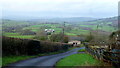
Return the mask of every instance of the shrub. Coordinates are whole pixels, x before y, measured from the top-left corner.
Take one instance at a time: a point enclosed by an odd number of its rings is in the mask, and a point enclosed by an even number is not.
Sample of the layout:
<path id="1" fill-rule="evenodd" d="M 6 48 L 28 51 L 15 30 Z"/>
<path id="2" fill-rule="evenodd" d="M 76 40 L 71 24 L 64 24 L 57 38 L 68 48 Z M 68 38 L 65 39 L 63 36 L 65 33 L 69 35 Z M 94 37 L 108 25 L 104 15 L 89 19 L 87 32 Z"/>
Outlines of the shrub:
<path id="1" fill-rule="evenodd" d="M 89 42 L 94 39 L 94 36 L 92 35 L 88 35 L 85 40 L 87 41 L 85 42 Z"/>
<path id="2" fill-rule="evenodd" d="M 35 39 L 44 41 L 48 40 L 48 38 L 47 34 L 43 31 L 38 31 L 35 37 L 33 38 Z"/>
<path id="3" fill-rule="evenodd" d="M 61 42 L 63 39 L 63 34 L 61 33 L 57 34 L 52 34 L 50 37 L 50 41 L 55 42 Z"/>
<path id="4" fill-rule="evenodd" d="M 69 37 L 68 36 L 64 36 L 64 40 L 63 38 L 64 42 L 64 43 L 68 43 L 69 39 Z"/>
<path id="5" fill-rule="evenodd" d="M 52 34 L 50 37 L 50 41 L 55 42 L 59 42 L 68 43 L 69 39 L 69 37 L 65 35 L 64 35 L 61 33 L 57 34 Z"/>

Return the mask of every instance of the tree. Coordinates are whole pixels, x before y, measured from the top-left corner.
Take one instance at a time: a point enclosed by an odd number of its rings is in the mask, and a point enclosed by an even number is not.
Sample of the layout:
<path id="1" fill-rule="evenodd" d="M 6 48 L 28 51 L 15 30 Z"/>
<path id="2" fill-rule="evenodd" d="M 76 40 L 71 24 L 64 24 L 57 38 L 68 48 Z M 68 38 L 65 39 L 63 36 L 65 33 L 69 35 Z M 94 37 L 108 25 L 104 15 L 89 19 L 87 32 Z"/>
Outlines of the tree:
<path id="1" fill-rule="evenodd" d="M 64 33 L 61 33 L 57 34 L 52 34 L 50 37 L 50 41 L 55 42 L 59 42 L 68 43 L 69 39 L 69 37 L 65 35 L 62 34 Z"/>
<path id="2" fill-rule="evenodd" d="M 94 37 L 90 31 L 90 35 L 86 36 L 86 39 L 84 39 L 88 42 L 89 42 L 94 39 Z"/>
<path id="3" fill-rule="evenodd" d="M 61 33 L 57 34 L 52 34 L 50 37 L 50 41 L 55 42 L 62 42 L 63 38 L 63 34 Z"/>
<path id="4" fill-rule="evenodd" d="M 43 40 L 43 41 L 48 40 L 48 38 L 45 32 L 42 30 L 43 31 L 38 31 L 35 37 L 34 38 L 34 39 Z"/>
<path id="5" fill-rule="evenodd" d="M 64 36 L 63 41 L 65 42 L 63 43 L 68 43 L 69 39 L 69 37 L 68 36 Z"/>

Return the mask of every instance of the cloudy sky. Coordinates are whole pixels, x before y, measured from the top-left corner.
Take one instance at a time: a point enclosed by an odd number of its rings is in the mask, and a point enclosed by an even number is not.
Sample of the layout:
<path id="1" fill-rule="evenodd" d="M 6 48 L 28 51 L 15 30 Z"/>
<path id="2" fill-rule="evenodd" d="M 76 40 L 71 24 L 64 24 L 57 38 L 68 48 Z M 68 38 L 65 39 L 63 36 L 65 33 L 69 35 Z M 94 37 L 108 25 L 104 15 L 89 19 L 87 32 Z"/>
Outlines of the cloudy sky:
<path id="1" fill-rule="evenodd" d="M 118 1 L 120 0 L 1 0 L 2 6 L 1 4 L 0 8 L 2 8 L 2 15 L 5 17 L 90 17 L 99 18 L 108 17 L 117 16 L 118 14 Z"/>

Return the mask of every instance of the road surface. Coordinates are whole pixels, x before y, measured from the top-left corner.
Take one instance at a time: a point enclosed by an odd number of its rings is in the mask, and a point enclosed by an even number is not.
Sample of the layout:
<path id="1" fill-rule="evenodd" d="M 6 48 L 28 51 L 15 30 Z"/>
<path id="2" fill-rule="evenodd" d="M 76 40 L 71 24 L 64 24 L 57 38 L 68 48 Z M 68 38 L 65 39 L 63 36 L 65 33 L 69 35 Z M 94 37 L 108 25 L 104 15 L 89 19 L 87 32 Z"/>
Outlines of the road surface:
<path id="1" fill-rule="evenodd" d="M 41 67 L 44 66 L 51 66 L 51 67 L 55 65 L 57 61 L 58 61 L 63 58 L 67 56 L 69 56 L 73 54 L 76 54 L 79 49 L 83 49 L 85 47 L 80 47 L 82 48 L 76 48 L 71 50 L 64 53 L 57 54 L 48 56 L 44 56 L 30 59 L 18 62 L 17 62 L 9 65 L 7 66 L 12 68 L 18 66 L 16 67 L 23 68 L 23 67 L 27 68 L 27 65 L 28 67 L 29 68 L 31 68 L 29 66 L 31 66 L 33 67 L 32 68 L 34 67 L 32 66 L 36 66 L 35 68 L 38 66 L 38 68 L 39 68 L 40 65 Z"/>

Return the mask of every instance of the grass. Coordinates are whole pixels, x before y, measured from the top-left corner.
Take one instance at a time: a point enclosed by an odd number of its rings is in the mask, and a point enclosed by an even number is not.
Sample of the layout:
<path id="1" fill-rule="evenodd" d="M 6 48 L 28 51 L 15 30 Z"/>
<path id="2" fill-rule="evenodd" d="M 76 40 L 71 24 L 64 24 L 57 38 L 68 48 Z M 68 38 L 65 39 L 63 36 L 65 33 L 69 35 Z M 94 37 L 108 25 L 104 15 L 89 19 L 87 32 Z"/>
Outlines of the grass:
<path id="1" fill-rule="evenodd" d="M 83 53 L 85 54 L 75 54 L 67 57 L 63 59 L 58 62 L 57 62 L 56 66 L 58 66 L 58 68 L 61 66 L 74 66 L 72 67 L 77 66 L 103 66 L 103 62 L 97 60 L 92 57 L 91 55 L 87 54 Z"/>
<path id="2" fill-rule="evenodd" d="M 23 30 L 26 29 L 30 29 L 32 31 L 36 32 L 41 30 L 40 27 L 46 26 L 51 28 L 49 29 L 55 29 L 55 33 L 58 33 L 62 31 L 62 28 L 59 28 L 57 27 L 62 25 L 58 24 L 53 24 L 55 25 L 49 24 L 41 24 L 37 25 L 33 25 L 28 27 L 23 28 Z M 73 36 L 81 34 L 88 34 L 89 31 L 88 30 L 78 29 L 80 28 L 75 28 L 74 30 L 74 28 L 69 32 L 65 32 L 67 36 L 68 35 L 72 35 Z M 76 31 L 76 29 L 77 29 L 77 30 Z"/>
<path id="3" fill-rule="evenodd" d="M 80 44 L 80 47 L 85 47 L 84 44 Z"/>
<path id="4" fill-rule="evenodd" d="M 2 66 L 4 66 L 8 64 L 16 62 L 21 60 L 25 60 L 26 59 L 36 57 L 34 56 L 5 56 L 7 57 L 2 57 Z"/>
<path id="5" fill-rule="evenodd" d="M 23 60 L 33 58 L 40 56 L 43 56 L 57 54 L 62 53 L 73 49 L 77 47 L 71 47 L 73 48 L 69 48 L 69 49 L 64 51 L 64 50 L 56 52 L 52 52 L 39 54 L 34 56 L 8 56 L 2 57 L 2 66 L 5 66 L 11 63 L 13 63 Z"/>
<path id="6" fill-rule="evenodd" d="M 75 36 L 78 34 L 70 33 L 65 33 L 66 35 Z"/>
<path id="7" fill-rule="evenodd" d="M 21 35 L 18 33 L 14 33 L 6 32 L 2 34 L 8 37 L 20 38 L 25 39 L 33 39 L 34 35 Z"/>
<path id="8" fill-rule="evenodd" d="M 85 52 L 85 49 L 81 49 L 79 50 L 77 51 L 79 52 Z"/>
<path id="9" fill-rule="evenodd" d="M 10 37 L 18 38 L 27 39 L 31 39 L 35 36 L 33 35 L 19 35 L 15 36 L 7 36 Z"/>
<path id="10" fill-rule="evenodd" d="M 8 36 L 16 36 L 21 34 L 17 33 L 14 33 L 7 32 L 3 33 L 3 35 Z"/>
<path id="11" fill-rule="evenodd" d="M 114 31 L 115 31 L 115 28 L 111 26 L 106 25 L 102 25 L 101 27 L 100 25 L 98 29 L 109 32 Z M 79 25 L 82 27 L 87 27 L 92 29 L 95 30 L 97 29 L 97 25 Z"/>
<path id="12" fill-rule="evenodd" d="M 77 27 L 71 27 L 73 28 L 69 31 L 65 31 L 65 34 L 70 36 L 83 35 L 88 35 L 90 31 L 89 30 L 81 29 L 83 28 L 80 29 L 79 27 L 85 27 L 90 28 L 94 30 L 98 29 L 97 28 L 97 27 L 98 26 L 94 24 L 96 23 L 98 22 L 89 22 L 91 23 L 95 23 L 93 24 L 95 25 L 88 25 L 84 24 L 80 25 Z M 55 34 L 60 33 L 58 32 L 62 32 L 62 28 L 58 28 L 63 25 L 59 24 L 39 24 L 37 25 L 33 25 L 26 27 L 22 28 L 24 29 L 22 30 L 29 29 L 34 32 L 37 32 L 45 29 L 46 28 L 51 29 L 55 29 Z M 6 33 L 5 31 L 4 35 L 9 37 L 20 38 L 27 39 L 31 39 L 35 36 L 29 35 L 21 35 L 18 33 L 7 33 L 9 32 Z M 102 25 L 104 26 L 98 28 L 99 29 L 101 30 L 111 32 L 109 31 L 114 31 L 114 28 L 110 26 L 106 25 Z M 109 22 L 107 22 L 107 24 L 112 24 Z"/>
<path id="13" fill-rule="evenodd" d="M 2 58 L 0 56 L 0 68 L 2 65 Z"/>
<path id="14" fill-rule="evenodd" d="M 98 24 L 100 23 L 97 21 L 93 21 L 95 22 L 81 22 L 78 26 L 78 27 L 72 27 L 72 30 L 68 31 L 70 32 L 65 31 L 66 34 L 69 35 L 73 36 L 82 34 L 85 35 L 89 34 L 89 30 L 87 30 L 80 28 L 79 27 L 85 27 L 90 28 L 94 30 L 96 30 L 97 28 L 97 23 Z M 62 24 L 36 24 L 38 25 L 33 25 L 26 27 L 22 28 L 22 30 L 29 29 L 32 31 L 37 32 L 43 29 L 40 28 L 44 27 L 42 28 L 44 29 L 48 28 L 49 29 L 55 29 L 55 33 L 57 33 L 62 32 L 62 28 L 59 28 L 63 26 Z M 4 20 L 2 20 L 6 23 L 3 23 L 3 26 L 10 26 L 8 27 L 12 26 L 23 25 L 28 25 L 29 23 L 28 22 L 18 21 Z M 111 26 L 107 25 L 110 24 L 112 24 L 112 22 L 108 22 L 104 23 L 101 27 L 98 28 L 99 29 L 101 30 L 110 32 L 115 30 L 115 28 Z M 18 35 L 20 34 L 18 33 L 5 33 L 5 35 L 18 38 L 24 38 L 22 37 L 29 38 L 24 36 L 23 37 Z M 66 24 L 66 26 L 70 25 L 72 24 Z M 84 23 L 90 23 L 87 25 L 87 24 Z M 92 24 L 94 25 L 89 25 L 90 24 Z"/>

